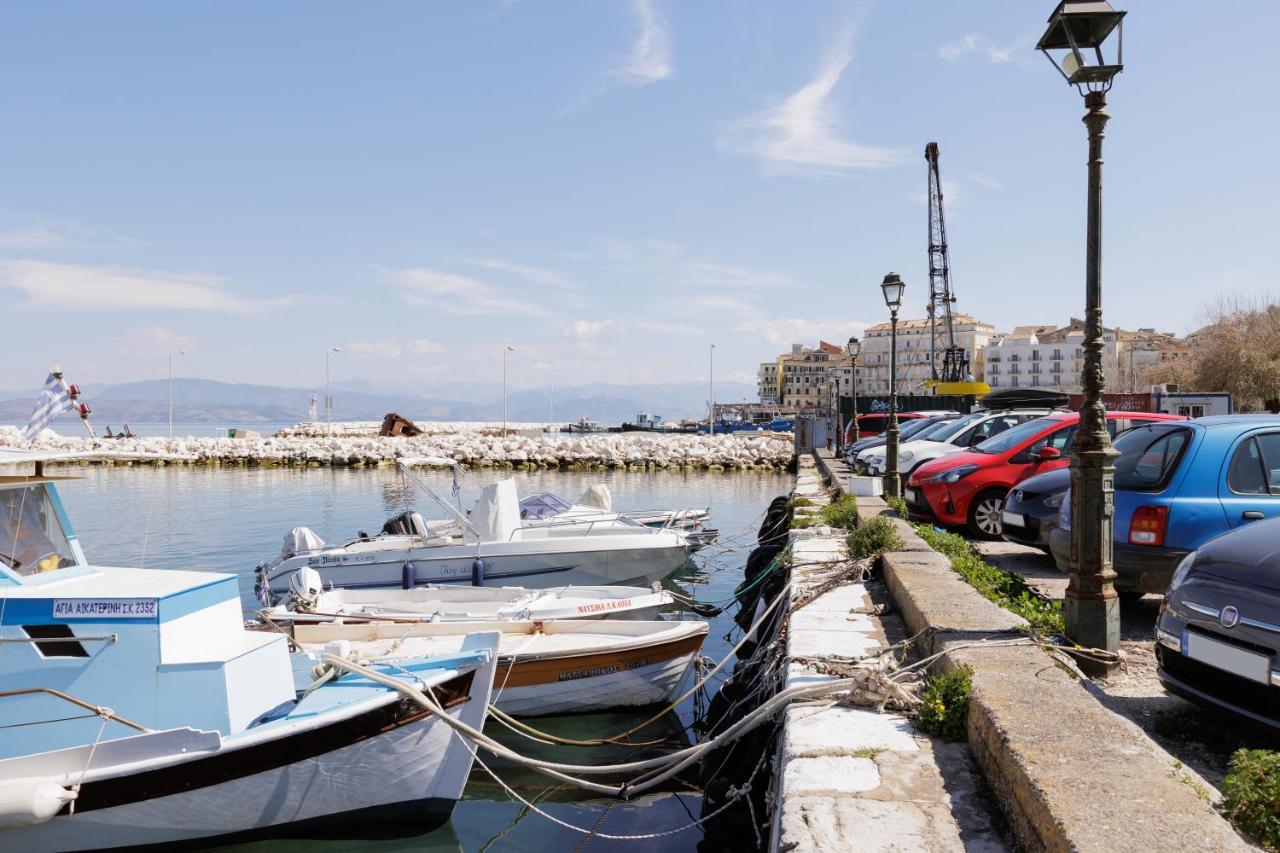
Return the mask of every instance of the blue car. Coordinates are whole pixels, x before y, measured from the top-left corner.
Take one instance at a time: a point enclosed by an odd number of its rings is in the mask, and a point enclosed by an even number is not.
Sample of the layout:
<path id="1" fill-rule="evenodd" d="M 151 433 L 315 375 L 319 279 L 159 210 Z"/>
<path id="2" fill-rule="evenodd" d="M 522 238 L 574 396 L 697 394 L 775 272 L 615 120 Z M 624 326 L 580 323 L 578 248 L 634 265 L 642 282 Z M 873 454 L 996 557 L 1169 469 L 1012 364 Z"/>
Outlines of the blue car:
<path id="1" fill-rule="evenodd" d="M 1216 536 L 1256 520 L 1280 516 L 1280 416 L 1263 414 L 1210 417 L 1189 421 L 1155 423 L 1130 429 L 1117 439 L 1113 541 L 1117 591 L 1125 595 L 1164 592 L 1179 563 L 1190 552 Z M 1069 493 L 1062 505 L 1057 526 L 1050 535 L 1051 550 L 1059 568 L 1066 572 L 1070 566 L 1071 504 Z"/>

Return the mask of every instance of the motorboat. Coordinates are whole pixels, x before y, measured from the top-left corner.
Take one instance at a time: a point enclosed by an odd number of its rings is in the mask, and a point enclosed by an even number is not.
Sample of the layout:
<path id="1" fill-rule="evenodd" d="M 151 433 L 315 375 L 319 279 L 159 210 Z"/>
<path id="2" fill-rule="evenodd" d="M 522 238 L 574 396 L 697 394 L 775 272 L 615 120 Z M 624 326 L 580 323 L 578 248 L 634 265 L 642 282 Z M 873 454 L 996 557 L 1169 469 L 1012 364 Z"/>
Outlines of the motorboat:
<path id="1" fill-rule="evenodd" d="M 261 837 L 357 837 L 368 832 L 420 834 L 446 821 L 466 782 L 474 756 L 439 715 L 479 728 L 486 716 L 495 669 L 498 632 L 462 630 L 445 654 L 407 655 L 377 669 L 391 681 L 430 688 L 440 705 L 433 711 L 411 701 L 392 686 L 352 673 L 331 672 L 318 681 L 298 678 L 300 661 L 311 666 L 313 658 L 292 653 L 285 635 L 244 629 L 237 579 L 231 574 L 95 566 L 87 561 L 43 463 L 61 456 L 0 450 L 0 720 L 0 850 L 53 851 L 209 844 Z"/>
<path id="2" fill-rule="evenodd" d="M 500 630 L 501 636 L 492 700 L 497 708 L 511 715 L 526 716 L 591 712 L 668 702 L 674 697 L 709 631 L 705 621 L 596 621 L 562 620 L 458 624 L 421 622 L 407 625 L 394 622 L 348 623 L 334 620 L 324 623 L 294 623 L 291 636 L 303 651 L 314 656 L 338 646 L 347 654 L 377 662 L 395 662 L 406 656 L 446 655 L 456 650 L 468 630 Z"/>
<path id="3" fill-rule="evenodd" d="M 601 483 L 589 487 L 576 503 L 571 503 L 551 492 L 539 492 L 520 499 L 521 521 L 527 526 L 574 523 L 594 526 L 606 523 L 623 525 L 634 523 L 648 527 L 678 531 L 684 534 L 691 548 L 697 550 L 714 541 L 719 532 L 704 526 L 710 515 L 710 508 L 630 510 L 615 511 L 612 506 L 612 497 L 606 485 Z"/>
<path id="4" fill-rule="evenodd" d="M 522 524 L 514 480 L 505 480 L 485 486 L 473 510 L 466 514 L 448 504 L 401 463 L 399 468 L 451 515 L 453 524 L 440 527 L 407 510 L 390 521 L 381 534 L 360 536 L 340 544 L 329 544 L 304 526 L 287 533 L 281 553 L 273 562 L 258 565 L 257 588 L 260 601 L 269 605 L 287 593 L 288 579 L 301 567 L 315 568 L 326 585 L 350 589 L 400 586 L 406 589 L 428 584 L 467 583 L 477 586 L 513 584 L 539 589 L 567 585 L 617 585 L 646 587 L 668 576 L 687 561 L 692 548 L 680 531 L 650 528 L 637 523 L 557 524 L 530 527 Z"/>
<path id="5" fill-rule="evenodd" d="M 516 587 L 427 585 L 406 589 L 395 588 L 365 589 L 326 588 L 314 568 L 301 568 L 291 579 L 288 601 L 262 611 L 261 618 L 268 624 L 330 621 L 337 618 L 347 622 L 385 621 L 403 623 L 421 622 L 538 621 L 561 619 L 656 619 L 662 610 L 675 604 L 675 598 L 656 583 L 648 590 L 622 586 L 570 586 L 542 589 Z"/>

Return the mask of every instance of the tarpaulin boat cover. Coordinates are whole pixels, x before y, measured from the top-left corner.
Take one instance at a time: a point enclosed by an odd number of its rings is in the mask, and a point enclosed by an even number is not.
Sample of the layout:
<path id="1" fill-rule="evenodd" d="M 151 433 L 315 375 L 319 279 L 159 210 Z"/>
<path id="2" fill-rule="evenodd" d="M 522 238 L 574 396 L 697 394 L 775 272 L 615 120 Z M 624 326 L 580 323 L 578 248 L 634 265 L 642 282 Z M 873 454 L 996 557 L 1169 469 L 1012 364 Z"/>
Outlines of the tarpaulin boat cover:
<path id="1" fill-rule="evenodd" d="M 506 541 L 521 524 L 520 508 L 514 479 L 506 479 L 487 486 L 482 490 L 471 515 L 471 523 L 483 541 Z"/>
<path id="2" fill-rule="evenodd" d="M 579 500 L 579 505 L 606 511 L 611 511 L 611 494 L 606 484 L 596 484 L 589 487 L 583 494 Z"/>
<path id="3" fill-rule="evenodd" d="M 281 554 L 282 558 L 289 559 L 299 554 L 320 550 L 325 544 L 324 540 L 308 527 L 303 526 L 294 528 L 285 534 Z"/>

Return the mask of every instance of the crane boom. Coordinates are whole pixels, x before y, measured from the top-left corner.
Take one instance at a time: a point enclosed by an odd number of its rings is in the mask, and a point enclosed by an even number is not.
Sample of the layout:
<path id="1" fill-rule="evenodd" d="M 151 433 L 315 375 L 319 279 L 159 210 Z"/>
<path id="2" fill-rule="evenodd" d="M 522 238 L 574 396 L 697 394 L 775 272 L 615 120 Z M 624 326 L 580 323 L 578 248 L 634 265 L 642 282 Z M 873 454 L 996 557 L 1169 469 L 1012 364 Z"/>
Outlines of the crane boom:
<path id="1" fill-rule="evenodd" d="M 939 149 L 936 142 L 929 142 L 925 149 L 925 158 L 928 164 L 928 192 L 929 224 L 928 243 L 930 298 L 929 302 L 931 379 L 951 383 L 964 381 L 969 371 L 969 361 L 963 348 L 956 344 L 952 306 L 956 300 L 951 286 L 949 254 L 946 234 L 943 195 L 938 164 Z M 943 343 L 939 365 L 939 315 L 941 315 Z"/>

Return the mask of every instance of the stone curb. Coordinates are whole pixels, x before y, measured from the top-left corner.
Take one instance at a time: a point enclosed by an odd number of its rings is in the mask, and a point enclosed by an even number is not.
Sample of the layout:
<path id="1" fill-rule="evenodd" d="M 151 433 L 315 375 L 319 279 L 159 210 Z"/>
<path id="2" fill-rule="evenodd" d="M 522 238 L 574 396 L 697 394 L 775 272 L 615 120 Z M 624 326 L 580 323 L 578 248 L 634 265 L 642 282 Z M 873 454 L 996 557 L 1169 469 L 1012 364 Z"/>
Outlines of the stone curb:
<path id="1" fill-rule="evenodd" d="M 985 599 L 950 569 L 949 559 L 935 552 L 921 553 L 913 546 L 921 539 L 909 530 L 903 537 L 911 549 L 884 554 L 882 567 L 887 586 L 911 633 L 930 630 L 920 647 L 923 654 L 944 653 L 939 664 L 945 672 L 967 664 L 974 672 L 968 722 L 969 741 L 977 761 L 1005 811 L 1020 846 L 1030 851 L 1100 851 L 1169 849 L 1252 850 L 1213 807 L 1194 777 L 1136 726 L 1105 708 L 1081 683 L 1078 675 L 1032 646 L 960 648 L 983 638 L 998 642 L 1026 624 L 1023 619 Z M 880 498 L 860 497 L 859 519 L 867 519 L 892 512 Z M 834 480 L 827 460 L 819 453 L 817 466 L 829 480 Z"/>

